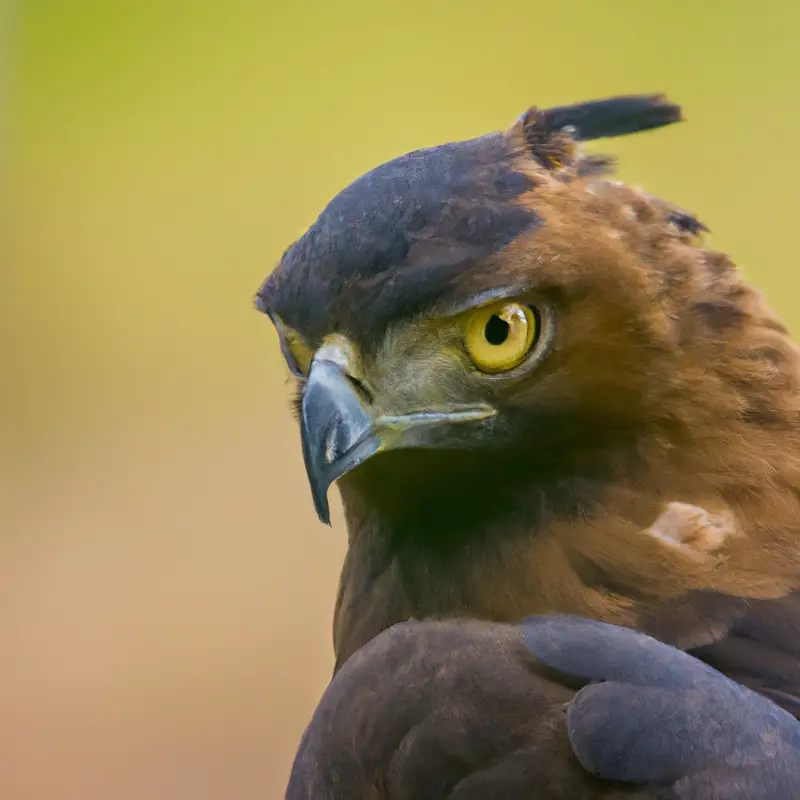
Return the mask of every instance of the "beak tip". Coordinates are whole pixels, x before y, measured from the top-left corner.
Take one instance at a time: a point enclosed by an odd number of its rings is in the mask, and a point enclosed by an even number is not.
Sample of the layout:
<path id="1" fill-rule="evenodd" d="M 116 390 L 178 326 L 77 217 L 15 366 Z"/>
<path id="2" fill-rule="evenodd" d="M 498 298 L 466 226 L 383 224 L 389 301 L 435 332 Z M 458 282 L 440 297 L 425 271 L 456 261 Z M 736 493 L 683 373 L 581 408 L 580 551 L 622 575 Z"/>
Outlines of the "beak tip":
<path id="1" fill-rule="evenodd" d="M 360 451 L 356 445 L 370 432 L 373 422 L 371 414 L 360 395 L 356 393 L 352 381 L 341 364 L 324 358 L 317 352 L 308 373 L 301 405 L 301 437 L 303 456 L 316 513 L 322 524 L 331 525 L 330 510 L 327 496 L 328 490 L 335 480 L 357 464 Z"/>
<path id="2" fill-rule="evenodd" d="M 327 500 L 327 492 L 324 489 L 320 492 L 313 492 L 313 497 L 315 509 L 320 522 L 331 527 L 331 521 L 329 504 Z"/>

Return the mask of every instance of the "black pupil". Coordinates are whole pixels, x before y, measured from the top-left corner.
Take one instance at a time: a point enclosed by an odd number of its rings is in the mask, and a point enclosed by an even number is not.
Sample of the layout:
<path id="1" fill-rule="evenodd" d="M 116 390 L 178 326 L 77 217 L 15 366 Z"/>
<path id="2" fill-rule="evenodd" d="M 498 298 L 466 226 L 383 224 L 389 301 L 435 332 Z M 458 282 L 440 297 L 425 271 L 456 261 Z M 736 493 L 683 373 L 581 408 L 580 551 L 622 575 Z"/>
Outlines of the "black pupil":
<path id="1" fill-rule="evenodd" d="M 507 340 L 510 330 L 510 324 L 497 315 L 493 315 L 486 324 L 485 331 L 485 337 L 488 343 L 496 346 L 502 344 Z"/>

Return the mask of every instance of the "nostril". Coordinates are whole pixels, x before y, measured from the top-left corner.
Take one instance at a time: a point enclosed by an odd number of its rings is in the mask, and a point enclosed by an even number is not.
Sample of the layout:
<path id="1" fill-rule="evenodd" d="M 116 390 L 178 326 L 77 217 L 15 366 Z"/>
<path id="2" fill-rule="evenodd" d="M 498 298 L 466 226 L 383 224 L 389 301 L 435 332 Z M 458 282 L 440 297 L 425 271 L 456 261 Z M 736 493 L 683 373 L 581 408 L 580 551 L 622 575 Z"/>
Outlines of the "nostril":
<path id="1" fill-rule="evenodd" d="M 368 404 L 372 404 L 374 400 L 374 394 L 363 381 L 347 373 L 347 378 L 354 387 L 361 398 L 363 400 Z"/>

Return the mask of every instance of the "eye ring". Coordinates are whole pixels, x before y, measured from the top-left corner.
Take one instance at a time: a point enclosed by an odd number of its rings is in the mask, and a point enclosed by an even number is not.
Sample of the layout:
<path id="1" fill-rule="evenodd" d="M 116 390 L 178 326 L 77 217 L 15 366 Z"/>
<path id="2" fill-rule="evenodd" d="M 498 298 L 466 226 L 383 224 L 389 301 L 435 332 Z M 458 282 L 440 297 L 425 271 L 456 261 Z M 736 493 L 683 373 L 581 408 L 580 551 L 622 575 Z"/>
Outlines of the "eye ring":
<path id="1" fill-rule="evenodd" d="M 480 372 L 490 375 L 507 373 L 522 364 L 535 349 L 542 339 L 543 323 L 541 311 L 534 306 L 516 301 L 504 301 L 473 310 L 466 316 L 464 327 L 464 346 L 471 361 Z"/>

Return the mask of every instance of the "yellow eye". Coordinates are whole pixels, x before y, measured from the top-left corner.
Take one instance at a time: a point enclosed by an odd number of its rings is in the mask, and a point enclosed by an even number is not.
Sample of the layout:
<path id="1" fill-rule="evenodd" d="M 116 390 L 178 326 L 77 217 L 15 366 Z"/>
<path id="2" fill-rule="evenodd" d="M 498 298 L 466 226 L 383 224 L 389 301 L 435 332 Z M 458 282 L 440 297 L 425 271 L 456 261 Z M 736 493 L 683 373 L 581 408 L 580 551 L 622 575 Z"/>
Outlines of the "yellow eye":
<path id="1" fill-rule="evenodd" d="M 312 349 L 308 347 L 299 335 L 291 330 L 286 330 L 284 336 L 284 342 L 287 360 L 293 373 L 297 375 L 299 371 L 300 377 L 307 376 L 314 353 Z"/>
<path id="2" fill-rule="evenodd" d="M 478 309 L 467 317 L 465 328 L 465 345 L 470 358 L 481 371 L 488 373 L 498 373 L 510 370 L 520 364 L 530 352 L 539 337 L 539 314 L 531 307 L 515 302 L 507 302 Z"/>
<path id="3" fill-rule="evenodd" d="M 297 377 L 303 378 L 307 376 L 314 353 L 314 350 L 307 345 L 302 337 L 293 329 L 285 325 L 280 317 L 274 312 L 269 312 L 269 316 L 275 327 L 278 334 L 282 353 L 291 372 Z"/>

